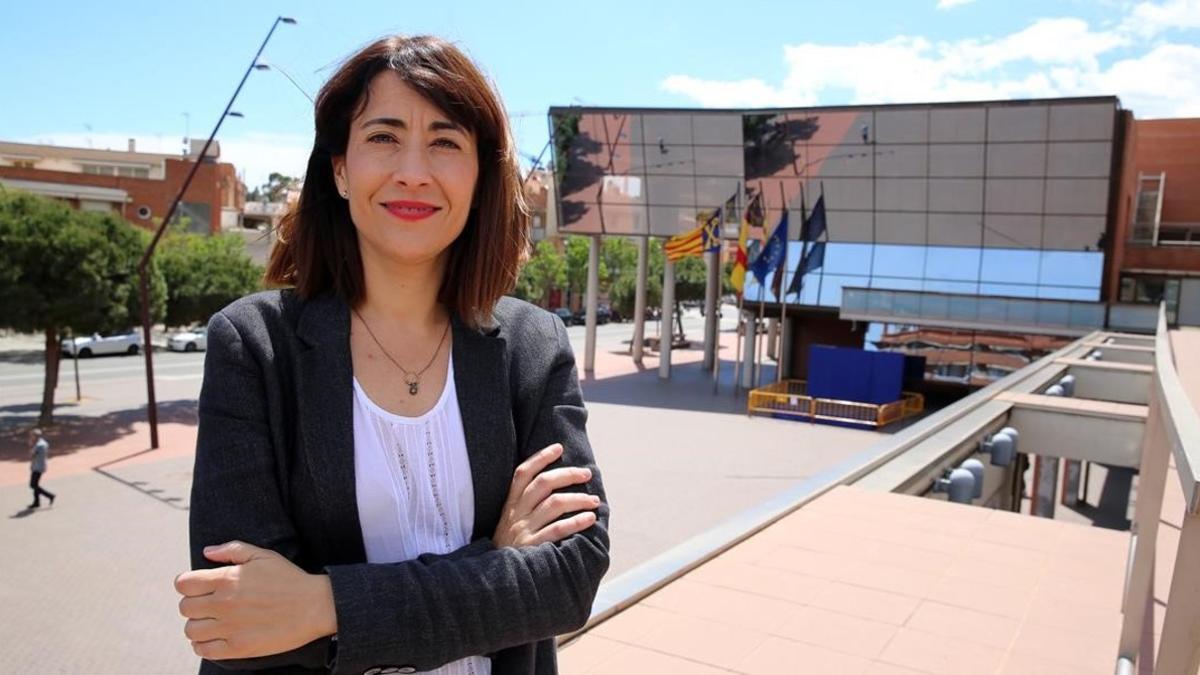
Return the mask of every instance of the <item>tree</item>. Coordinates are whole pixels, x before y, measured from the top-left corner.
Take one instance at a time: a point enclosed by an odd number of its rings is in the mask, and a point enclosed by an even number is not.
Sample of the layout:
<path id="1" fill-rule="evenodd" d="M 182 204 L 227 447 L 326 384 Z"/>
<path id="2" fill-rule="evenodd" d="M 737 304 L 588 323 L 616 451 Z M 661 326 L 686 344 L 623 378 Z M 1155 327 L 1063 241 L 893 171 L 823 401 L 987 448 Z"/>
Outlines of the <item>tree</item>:
<path id="1" fill-rule="evenodd" d="M 167 326 L 183 326 L 206 322 L 218 310 L 238 298 L 261 289 L 263 269 L 254 263 L 245 252 L 244 241 L 235 235 L 222 234 L 206 235 L 190 233 L 183 227 L 171 227 L 161 244 L 157 256 L 167 287 L 165 322 Z"/>
<path id="2" fill-rule="evenodd" d="M 286 202 L 286 192 L 299 184 L 299 179 L 275 172 L 269 174 L 267 182 L 246 192 L 246 201 Z"/>
<path id="3" fill-rule="evenodd" d="M 0 326 L 26 332 L 42 332 L 45 337 L 45 375 L 39 425 L 51 424 L 60 357 L 60 338 L 65 330 L 78 334 L 127 329 L 140 322 L 137 264 L 151 236 L 113 214 L 75 211 L 63 203 L 21 191 L 0 189 Z M 152 262 L 150 268 L 151 318 L 161 317 L 165 288 L 162 275 Z"/>
<path id="4" fill-rule="evenodd" d="M 550 241 L 542 240 L 536 244 L 533 255 L 523 268 L 517 282 L 515 293 L 518 297 L 539 304 L 544 304 L 550 291 L 556 288 L 561 288 L 566 282 L 566 262 L 564 257 Z"/>
<path id="5" fill-rule="evenodd" d="M 566 250 L 565 254 L 566 264 L 566 282 L 571 293 L 581 296 L 585 294 L 587 285 L 588 265 L 590 250 L 590 236 L 567 236 L 566 241 Z M 603 257 L 600 258 L 599 277 L 603 279 L 609 274 Z"/>
<path id="6" fill-rule="evenodd" d="M 601 280 L 601 290 L 608 294 L 612 306 L 625 316 L 633 317 L 636 289 L 637 263 L 637 245 L 625 237 L 609 237 L 602 240 L 600 256 L 604 264 L 606 274 Z"/>

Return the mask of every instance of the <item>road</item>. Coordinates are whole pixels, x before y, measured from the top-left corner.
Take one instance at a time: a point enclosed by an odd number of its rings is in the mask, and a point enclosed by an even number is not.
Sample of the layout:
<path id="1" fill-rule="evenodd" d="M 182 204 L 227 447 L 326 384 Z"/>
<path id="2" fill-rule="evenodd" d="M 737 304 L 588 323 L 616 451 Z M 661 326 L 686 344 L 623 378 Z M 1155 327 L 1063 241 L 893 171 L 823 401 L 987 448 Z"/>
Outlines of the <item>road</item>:
<path id="1" fill-rule="evenodd" d="M 83 401 L 76 403 L 74 360 L 64 357 L 60 369 L 56 401 L 58 406 L 69 406 L 73 415 L 102 415 L 145 405 L 146 399 L 144 358 L 140 356 L 114 355 L 78 360 L 80 386 Z M 0 412 L 35 415 L 42 396 L 44 364 L 36 341 L 26 339 L 17 344 L 0 344 Z M 159 401 L 195 401 L 198 397 L 202 378 L 204 354 L 174 352 L 158 349 L 154 359 L 156 396 Z M 633 323 L 612 323 L 597 327 L 597 351 L 613 351 L 627 349 L 633 333 Z M 704 320 L 695 310 L 686 310 L 683 319 L 685 333 L 696 342 L 702 340 Z M 585 326 L 570 326 L 567 331 L 578 359 L 583 363 Z M 735 308 L 725 307 L 722 329 L 734 328 Z M 659 329 L 659 321 L 646 323 L 646 336 L 655 336 Z"/>

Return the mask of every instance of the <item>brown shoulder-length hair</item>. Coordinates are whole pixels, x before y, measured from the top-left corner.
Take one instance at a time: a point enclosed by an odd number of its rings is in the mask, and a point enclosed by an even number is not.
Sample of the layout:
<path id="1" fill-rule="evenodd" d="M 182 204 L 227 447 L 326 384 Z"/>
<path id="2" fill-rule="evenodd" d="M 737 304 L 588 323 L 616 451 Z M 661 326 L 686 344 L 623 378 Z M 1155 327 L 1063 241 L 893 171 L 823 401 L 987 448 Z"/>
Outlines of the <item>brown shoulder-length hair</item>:
<path id="1" fill-rule="evenodd" d="M 265 274 L 267 284 L 293 286 L 303 299 L 332 289 L 353 308 L 362 301 L 365 291 L 357 234 L 346 201 L 340 197 L 334 180 L 332 157 L 345 155 L 352 121 L 367 105 L 368 87 L 374 77 L 389 70 L 476 136 L 479 170 L 471 211 L 462 234 L 451 244 L 438 300 L 468 324 L 477 327 L 487 319 L 500 297 L 512 290 L 529 247 L 529 215 L 522 196 L 520 173 L 506 115 L 495 91 L 474 63 L 453 44 L 433 36 L 391 36 L 377 40 L 349 58 L 321 89 L 315 103 L 315 139 L 298 203 L 283 217 Z"/>

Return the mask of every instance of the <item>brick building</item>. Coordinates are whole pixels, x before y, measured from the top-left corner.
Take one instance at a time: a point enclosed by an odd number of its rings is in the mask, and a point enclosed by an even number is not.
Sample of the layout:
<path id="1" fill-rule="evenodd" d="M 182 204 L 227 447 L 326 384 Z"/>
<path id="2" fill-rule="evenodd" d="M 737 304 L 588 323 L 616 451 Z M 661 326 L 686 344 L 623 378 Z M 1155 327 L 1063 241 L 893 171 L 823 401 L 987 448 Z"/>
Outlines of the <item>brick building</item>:
<path id="1" fill-rule="evenodd" d="M 1132 160 L 1125 163 L 1122 178 L 1122 203 L 1119 208 L 1129 215 L 1118 219 L 1108 269 L 1108 297 L 1123 302 L 1167 302 L 1170 319 L 1192 324 L 1200 319 L 1200 190 L 1200 118 L 1128 120 L 1124 155 Z"/>
<path id="2" fill-rule="evenodd" d="M 139 152 L 131 138 L 127 151 L 120 151 L 5 142 L 0 142 L 0 185 L 29 191 L 65 201 L 78 209 L 116 212 L 133 224 L 150 229 L 165 214 L 203 147 L 203 141 L 193 141 L 189 156 Z M 179 208 L 179 215 L 190 217 L 190 229 L 201 232 L 214 232 L 238 226 L 245 199 L 244 190 L 232 164 L 220 162 L 219 143 L 213 142 Z"/>

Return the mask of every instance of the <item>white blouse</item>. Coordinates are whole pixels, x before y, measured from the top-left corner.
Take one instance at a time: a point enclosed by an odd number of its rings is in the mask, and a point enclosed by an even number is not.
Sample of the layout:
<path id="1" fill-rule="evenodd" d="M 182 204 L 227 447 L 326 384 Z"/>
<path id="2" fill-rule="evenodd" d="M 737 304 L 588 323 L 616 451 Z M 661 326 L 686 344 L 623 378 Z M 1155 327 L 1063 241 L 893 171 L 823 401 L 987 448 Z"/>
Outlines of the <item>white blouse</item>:
<path id="1" fill-rule="evenodd" d="M 418 417 L 406 417 L 388 412 L 372 401 L 355 378 L 353 424 L 357 502 L 367 559 L 369 563 L 390 563 L 414 559 L 424 553 L 446 554 L 470 543 L 474 517 L 473 485 L 463 426 L 454 383 L 453 361 L 451 357 L 444 389 L 433 409 Z M 491 675 L 491 659 L 476 655 L 443 666 L 431 672 L 441 675 Z"/>

